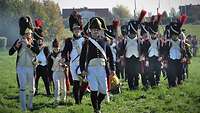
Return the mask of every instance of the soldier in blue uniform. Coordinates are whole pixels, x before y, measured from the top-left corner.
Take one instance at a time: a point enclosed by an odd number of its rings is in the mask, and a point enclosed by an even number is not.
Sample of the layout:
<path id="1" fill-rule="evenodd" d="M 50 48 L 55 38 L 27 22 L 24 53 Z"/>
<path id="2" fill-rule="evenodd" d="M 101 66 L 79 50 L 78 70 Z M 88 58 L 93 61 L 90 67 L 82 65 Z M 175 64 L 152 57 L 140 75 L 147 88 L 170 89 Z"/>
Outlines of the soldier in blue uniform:
<path id="1" fill-rule="evenodd" d="M 168 42 L 167 43 L 168 47 L 167 45 L 166 47 L 168 51 L 168 62 L 167 75 L 169 87 L 174 87 L 180 84 L 182 84 L 183 77 L 182 74 L 182 62 L 186 61 L 187 57 L 191 58 L 192 55 L 190 54 L 189 49 L 187 46 L 187 44 L 183 41 L 179 39 L 179 35 L 181 34 L 181 28 L 184 23 L 186 20 L 186 16 L 182 16 L 179 18 L 181 19 L 174 22 L 171 22 L 169 25 L 169 32 L 170 38 Z"/>
<path id="2" fill-rule="evenodd" d="M 81 35 L 82 29 L 82 20 L 81 15 L 77 12 L 75 11 L 74 10 L 70 16 L 69 21 L 70 29 L 73 34 L 73 37 L 69 38 L 68 37 L 65 41 L 65 45 L 63 50 L 62 55 L 68 61 L 66 62 L 70 62 L 70 71 L 72 76 L 73 82 L 73 94 L 75 101 L 76 104 L 80 104 L 86 88 L 87 87 L 87 83 L 81 81 L 80 76 L 81 78 L 81 73 L 80 69 L 79 62 L 82 46 L 84 42 L 85 38 Z"/>
<path id="3" fill-rule="evenodd" d="M 36 19 L 35 22 L 36 27 L 34 31 L 35 31 L 33 37 L 34 35 L 34 37 L 38 42 L 39 47 L 40 51 L 40 52 L 36 57 L 36 65 L 37 63 L 36 69 L 35 86 L 36 89 L 35 94 L 36 96 L 38 93 L 38 85 L 39 79 L 41 76 L 44 83 L 46 91 L 47 96 L 50 96 L 50 90 L 49 86 L 50 82 L 49 75 L 50 73 L 48 69 L 48 57 L 50 53 L 49 49 L 45 44 L 44 40 L 44 36 L 42 28 L 42 24 L 43 24 L 42 20 L 38 19 Z"/>
<path id="4" fill-rule="evenodd" d="M 158 37 L 158 30 L 159 24 L 161 17 L 161 15 L 159 14 L 156 16 L 152 16 L 150 23 L 149 21 L 147 27 L 148 27 L 147 29 L 150 36 L 147 40 L 145 44 L 147 52 L 146 50 L 146 56 L 149 63 L 148 76 L 147 74 L 148 78 L 148 81 L 152 87 L 153 86 L 158 85 L 160 81 L 161 67 L 161 59 L 162 61 L 161 52 L 161 41 Z"/>
<path id="5" fill-rule="evenodd" d="M 138 27 L 140 24 L 146 13 L 147 12 L 143 10 L 140 15 L 140 16 L 138 20 L 133 20 L 129 21 L 128 26 L 128 34 L 123 41 L 124 42 L 120 45 L 123 46 L 119 48 L 123 49 L 121 51 L 121 55 L 119 56 L 124 56 L 125 58 L 125 73 L 128 79 L 128 85 L 130 90 L 134 90 L 138 88 L 139 84 L 140 60 L 139 62 L 140 54 L 140 44 L 138 36 Z"/>
<path id="6" fill-rule="evenodd" d="M 91 37 L 88 37 L 87 39 L 83 45 L 80 58 L 80 67 L 82 74 L 87 76 L 87 78 L 91 92 L 91 99 L 93 108 L 95 113 L 100 113 L 101 105 L 101 103 L 105 97 L 107 92 L 107 75 L 114 75 L 115 73 L 113 58 L 112 53 L 110 47 L 105 40 L 105 38 L 101 36 L 101 34 L 106 28 L 104 21 L 99 17 L 93 17 L 89 22 L 87 25 L 91 32 Z M 108 71 L 108 64 L 109 62 L 110 74 Z"/>

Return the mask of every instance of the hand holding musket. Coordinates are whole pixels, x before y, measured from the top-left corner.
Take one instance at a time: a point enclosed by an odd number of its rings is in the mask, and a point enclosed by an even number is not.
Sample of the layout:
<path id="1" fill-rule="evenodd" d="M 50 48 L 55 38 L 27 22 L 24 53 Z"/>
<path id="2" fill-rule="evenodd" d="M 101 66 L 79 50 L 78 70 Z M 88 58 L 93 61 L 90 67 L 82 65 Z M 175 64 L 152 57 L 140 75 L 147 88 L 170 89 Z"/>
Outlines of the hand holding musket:
<path id="1" fill-rule="evenodd" d="M 25 34 L 19 42 L 21 44 L 23 45 L 21 46 L 26 46 L 30 48 L 32 46 L 33 40 L 32 34 L 28 33 L 26 34 Z"/>
<path id="2" fill-rule="evenodd" d="M 86 78 L 87 78 L 88 73 L 85 71 L 83 71 L 80 75 L 79 77 L 80 81 L 85 82 L 87 82 Z"/>
<path id="3" fill-rule="evenodd" d="M 69 67 L 65 64 L 64 60 L 65 62 L 65 59 L 63 58 L 58 61 L 60 66 L 61 66 L 65 68 Z"/>

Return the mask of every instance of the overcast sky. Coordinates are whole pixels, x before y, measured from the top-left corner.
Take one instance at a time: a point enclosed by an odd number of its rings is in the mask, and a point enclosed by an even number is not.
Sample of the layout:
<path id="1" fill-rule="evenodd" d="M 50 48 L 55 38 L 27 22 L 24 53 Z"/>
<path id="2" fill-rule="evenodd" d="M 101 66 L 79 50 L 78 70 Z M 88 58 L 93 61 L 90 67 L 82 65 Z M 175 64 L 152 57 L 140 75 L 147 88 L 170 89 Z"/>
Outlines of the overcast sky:
<path id="1" fill-rule="evenodd" d="M 57 2 L 58 2 L 61 9 L 64 8 L 81 8 L 85 7 L 92 8 L 109 8 L 110 11 L 112 11 L 112 7 L 114 7 L 117 5 L 121 5 L 119 4 L 126 6 L 130 11 L 133 16 L 135 6 L 134 5 L 134 0 L 53 0 Z M 200 4 L 200 0 L 160 0 L 160 8 L 159 12 L 163 12 L 165 9 L 168 13 L 169 12 L 171 8 L 175 8 L 178 12 L 178 7 L 179 5 L 192 4 Z M 152 12 L 152 14 L 155 14 L 156 12 L 156 10 L 159 5 L 159 0 L 136 0 L 136 7 L 137 11 L 141 11 L 139 10 L 144 9 L 148 11 L 148 12 Z"/>

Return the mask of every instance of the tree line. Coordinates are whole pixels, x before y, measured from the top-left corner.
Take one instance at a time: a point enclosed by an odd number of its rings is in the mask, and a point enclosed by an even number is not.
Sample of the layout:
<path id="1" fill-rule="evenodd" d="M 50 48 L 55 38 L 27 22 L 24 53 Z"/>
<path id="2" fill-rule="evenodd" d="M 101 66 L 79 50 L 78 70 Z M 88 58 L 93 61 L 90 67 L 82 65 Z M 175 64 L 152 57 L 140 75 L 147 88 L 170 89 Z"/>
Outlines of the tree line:
<path id="1" fill-rule="evenodd" d="M 0 0 L 0 36 L 4 36 L 8 38 L 8 46 L 10 46 L 16 39 L 20 37 L 19 32 L 19 30 L 18 21 L 21 16 L 25 16 L 28 15 L 32 17 L 33 24 L 36 18 L 39 18 L 43 20 L 44 21 L 43 30 L 45 35 L 45 39 L 50 41 L 54 39 L 54 38 L 58 38 L 61 39 L 65 37 L 65 31 L 64 27 L 63 20 L 60 10 L 59 5 L 54 2 L 55 1 L 46 0 L 42 2 L 30 0 Z"/>

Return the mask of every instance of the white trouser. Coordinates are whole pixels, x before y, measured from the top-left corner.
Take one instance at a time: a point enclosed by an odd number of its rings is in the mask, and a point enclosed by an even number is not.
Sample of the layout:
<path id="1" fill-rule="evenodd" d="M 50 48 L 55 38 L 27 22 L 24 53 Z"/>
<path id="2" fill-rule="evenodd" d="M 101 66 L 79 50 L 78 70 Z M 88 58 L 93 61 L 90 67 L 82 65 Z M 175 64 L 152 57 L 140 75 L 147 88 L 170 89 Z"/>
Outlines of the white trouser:
<path id="1" fill-rule="evenodd" d="M 20 85 L 20 98 L 22 111 L 25 111 L 26 109 L 26 85 L 28 86 L 29 96 L 29 108 L 33 109 L 31 108 L 33 107 L 32 102 L 33 96 L 35 89 L 35 85 L 34 72 L 33 67 L 18 66 L 17 69 L 18 76 Z"/>
<path id="2" fill-rule="evenodd" d="M 88 66 L 88 72 L 87 81 L 88 79 L 89 86 L 92 91 L 97 91 L 103 94 L 106 94 L 107 92 L 107 77 L 106 73 L 105 66 L 98 65 L 96 66 Z"/>
<path id="3" fill-rule="evenodd" d="M 66 100 L 66 79 L 65 75 L 63 71 L 54 71 L 53 74 L 53 79 L 55 88 L 54 93 L 55 99 L 56 101 L 60 101 L 60 99 Z M 60 97 L 60 92 L 61 94 L 61 98 Z"/>
<path id="4" fill-rule="evenodd" d="M 79 75 L 77 74 L 81 74 L 79 65 L 75 63 L 70 63 L 70 70 L 72 77 L 73 80 L 78 80 L 79 82 Z M 76 68 L 79 67 L 78 69 Z"/>

